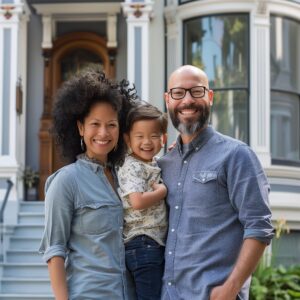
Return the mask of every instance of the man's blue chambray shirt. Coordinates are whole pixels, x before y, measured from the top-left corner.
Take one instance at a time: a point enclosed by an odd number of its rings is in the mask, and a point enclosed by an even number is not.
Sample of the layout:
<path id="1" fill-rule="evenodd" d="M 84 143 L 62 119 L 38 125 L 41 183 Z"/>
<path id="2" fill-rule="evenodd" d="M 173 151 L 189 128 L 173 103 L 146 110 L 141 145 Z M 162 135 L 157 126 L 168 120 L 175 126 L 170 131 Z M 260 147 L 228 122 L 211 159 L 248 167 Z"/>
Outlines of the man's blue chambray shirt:
<path id="1" fill-rule="evenodd" d="M 159 160 L 159 165 L 162 169 L 162 177 L 168 189 L 167 201 L 169 208 L 169 228 L 165 256 L 165 271 L 163 282 L 162 300 L 191 300 L 208 300 L 212 288 L 223 283 L 230 273 L 235 263 L 244 239 L 253 238 L 268 244 L 274 235 L 271 223 L 271 214 L 268 202 L 269 185 L 263 170 L 255 154 L 246 144 L 223 135 L 208 127 L 190 143 L 186 152 L 182 154 L 179 137 L 176 147 Z M 248 299 L 249 287 L 249 279 L 239 294 L 239 299 Z"/>
<path id="2" fill-rule="evenodd" d="M 73 300 L 102 299 L 119 300 L 124 299 L 129 300 L 134 299 L 128 293 L 126 277 L 125 258 L 122 236 L 123 228 L 123 210 L 122 203 L 112 188 L 103 172 L 103 168 L 98 164 L 79 158 L 76 162 L 61 169 L 48 178 L 46 185 L 46 220 L 45 229 L 41 245 L 40 252 L 44 253 L 43 259 L 46 261 L 55 256 L 66 258 L 66 266 L 69 295 L 69 299 Z"/>

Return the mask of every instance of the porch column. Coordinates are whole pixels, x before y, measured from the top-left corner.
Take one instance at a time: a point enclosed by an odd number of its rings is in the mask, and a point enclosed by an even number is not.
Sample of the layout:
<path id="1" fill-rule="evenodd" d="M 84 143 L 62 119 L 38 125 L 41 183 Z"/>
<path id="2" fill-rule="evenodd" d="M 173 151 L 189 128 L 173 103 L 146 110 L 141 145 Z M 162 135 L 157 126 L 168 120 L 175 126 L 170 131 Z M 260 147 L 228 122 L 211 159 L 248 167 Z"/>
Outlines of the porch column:
<path id="1" fill-rule="evenodd" d="M 139 1 L 131 0 L 127 0 L 122 4 L 124 13 L 127 18 L 127 78 L 130 82 L 135 84 L 138 94 L 142 100 L 149 101 L 149 27 L 154 3 L 150 0 Z"/>
<path id="2" fill-rule="evenodd" d="M 251 39 L 250 43 L 251 47 L 250 51 L 251 55 L 251 71 L 250 80 L 251 84 L 250 109 L 250 140 L 251 146 L 257 154 L 264 168 L 271 166 L 270 141 L 270 41 L 270 20 L 266 0 L 255 1 L 257 2 L 251 15 L 252 29 Z"/>
<path id="3" fill-rule="evenodd" d="M 166 27 L 166 69 L 167 67 L 166 74 L 166 81 L 170 77 L 171 73 L 180 66 L 182 65 L 182 51 L 183 47 L 182 40 L 182 21 L 178 17 L 178 10 L 177 1 L 173 0 L 168 0 L 167 5 L 164 12 Z M 168 143 L 171 143 L 177 139 L 178 133 L 174 127 L 173 128 L 172 122 L 168 122 Z"/>
<path id="4" fill-rule="evenodd" d="M 22 172 L 25 166 L 25 126 L 26 104 L 26 69 L 27 55 L 26 51 L 27 47 L 27 24 L 30 12 L 26 4 L 19 0 L 14 0 L 8 4 L 0 3 L 0 204 L 4 197 L 6 186 L 6 179 L 10 178 L 14 185 L 11 191 L 5 212 L 5 217 L 4 222 L 7 224 L 15 224 L 17 221 L 17 210 L 18 200 L 22 199 L 23 195 L 23 187 Z"/>

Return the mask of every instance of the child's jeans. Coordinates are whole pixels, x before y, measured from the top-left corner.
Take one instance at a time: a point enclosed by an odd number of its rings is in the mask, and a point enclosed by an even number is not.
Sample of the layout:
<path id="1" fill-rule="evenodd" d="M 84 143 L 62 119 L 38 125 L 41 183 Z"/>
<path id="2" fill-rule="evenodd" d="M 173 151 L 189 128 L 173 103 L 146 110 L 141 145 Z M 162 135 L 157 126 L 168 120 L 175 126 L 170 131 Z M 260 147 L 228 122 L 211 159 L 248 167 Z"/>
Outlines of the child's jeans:
<path id="1" fill-rule="evenodd" d="M 133 278 L 135 285 L 137 300 L 159 300 L 161 295 L 162 278 L 164 269 L 164 248 L 151 238 L 145 235 L 141 235 L 134 238 L 125 244 L 126 256 L 126 265 Z"/>

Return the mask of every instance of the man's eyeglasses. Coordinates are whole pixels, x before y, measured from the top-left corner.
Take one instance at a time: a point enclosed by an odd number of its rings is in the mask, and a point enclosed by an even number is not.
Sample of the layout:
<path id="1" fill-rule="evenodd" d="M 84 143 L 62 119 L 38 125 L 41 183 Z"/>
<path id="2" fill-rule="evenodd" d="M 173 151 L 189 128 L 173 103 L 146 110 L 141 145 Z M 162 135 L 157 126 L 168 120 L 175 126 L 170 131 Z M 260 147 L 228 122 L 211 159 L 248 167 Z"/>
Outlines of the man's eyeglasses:
<path id="1" fill-rule="evenodd" d="M 169 89 L 171 90 L 168 92 L 174 100 L 179 100 L 184 98 L 186 94 L 187 91 L 189 91 L 190 95 L 194 98 L 203 98 L 205 95 L 205 91 L 208 90 L 206 87 L 202 86 L 196 86 L 189 89 L 181 88 L 181 87 Z"/>

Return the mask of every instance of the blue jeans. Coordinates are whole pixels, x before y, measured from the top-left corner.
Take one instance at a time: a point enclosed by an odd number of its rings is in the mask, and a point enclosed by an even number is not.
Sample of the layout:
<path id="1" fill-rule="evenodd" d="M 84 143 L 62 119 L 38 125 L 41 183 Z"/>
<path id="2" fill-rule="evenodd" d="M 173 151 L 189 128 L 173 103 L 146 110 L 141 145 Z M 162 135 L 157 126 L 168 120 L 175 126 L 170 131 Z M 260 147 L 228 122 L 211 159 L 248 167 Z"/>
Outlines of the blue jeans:
<path id="1" fill-rule="evenodd" d="M 141 235 L 134 238 L 125 244 L 126 265 L 133 279 L 135 285 L 137 300 L 159 300 L 161 295 L 162 278 L 164 267 L 164 248 L 151 238 L 145 235 Z"/>

